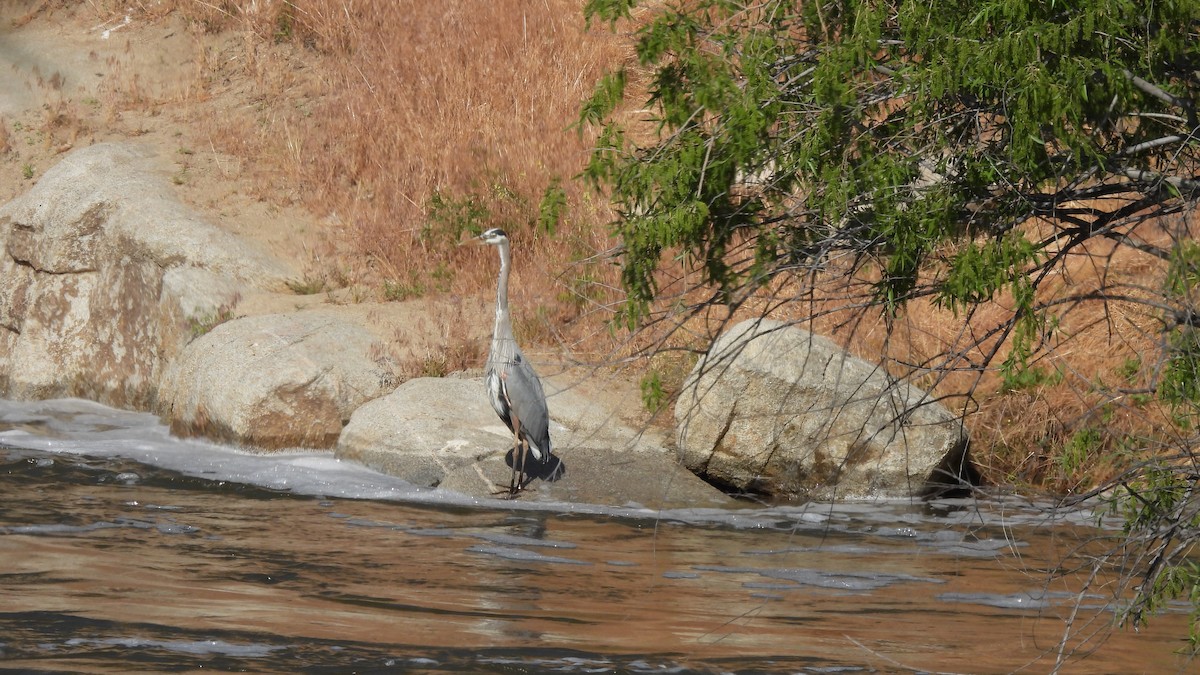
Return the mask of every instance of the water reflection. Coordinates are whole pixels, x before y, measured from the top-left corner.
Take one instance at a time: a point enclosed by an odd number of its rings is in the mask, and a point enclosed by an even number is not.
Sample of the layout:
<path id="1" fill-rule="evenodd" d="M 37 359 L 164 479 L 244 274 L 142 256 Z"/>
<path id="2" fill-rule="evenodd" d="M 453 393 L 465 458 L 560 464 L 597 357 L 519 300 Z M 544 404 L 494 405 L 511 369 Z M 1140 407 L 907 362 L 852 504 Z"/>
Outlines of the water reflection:
<path id="1" fill-rule="evenodd" d="M 953 672 L 1047 671 L 1053 666 L 1067 619 L 1074 618 L 1065 672 L 1183 672 L 1191 664 L 1171 653 L 1183 645 L 1183 616 L 1167 616 L 1141 635 L 1112 630 L 1103 583 L 1084 591 L 1080 575 L 1055 573 L 1062 561 L 1080 560 L 1099 533 L 1091 513 L 1055 515 L 1012 500 L 800 506 L 733 510 L 694 509 L 657 513 L 634 509 L 453 501 L 319 456 L 259 457 L 185 444 L 167 437 L 154 420 L 68 402 L 61 417 L 52 406 L 0 408 L 0 443 L 0 476 L 0 658 L 6 668 L 88 672 L 181 670 L 470 672 L 504 670 L 560 671 L 906 672 L 910 669 Z"/>

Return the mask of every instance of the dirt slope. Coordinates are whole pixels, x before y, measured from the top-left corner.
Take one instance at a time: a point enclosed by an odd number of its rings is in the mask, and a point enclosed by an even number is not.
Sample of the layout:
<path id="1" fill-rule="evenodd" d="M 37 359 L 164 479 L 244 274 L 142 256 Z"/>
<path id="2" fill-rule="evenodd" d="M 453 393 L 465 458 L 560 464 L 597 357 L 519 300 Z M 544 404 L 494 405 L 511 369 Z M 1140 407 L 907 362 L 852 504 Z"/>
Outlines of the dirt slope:
<path id="1" fill-rule="evenodd" d="M 76 9 L 49 9 L 30 15 L 31 3 L 0 4 L 0 203 L 28 190 L 40 175 L 71 149 L 102 141 L 132 139 L 154 146 L 175 165 L 171 179 L 184 199 L 219 226 L 256 241 L 274 254 L 304 267 L 321 237 L 318 218 L 297 205 L 298 187 L 271 172 L 267 162 L 221 151 L 225 125 L 246 124 L 263 111 L 261 96 L 242 67 L 221 67 L 242 57 L 236 35 L 206 35 L 170 17 L 157 20 L 124 16 L 98 23 L 86 6 Z"/>

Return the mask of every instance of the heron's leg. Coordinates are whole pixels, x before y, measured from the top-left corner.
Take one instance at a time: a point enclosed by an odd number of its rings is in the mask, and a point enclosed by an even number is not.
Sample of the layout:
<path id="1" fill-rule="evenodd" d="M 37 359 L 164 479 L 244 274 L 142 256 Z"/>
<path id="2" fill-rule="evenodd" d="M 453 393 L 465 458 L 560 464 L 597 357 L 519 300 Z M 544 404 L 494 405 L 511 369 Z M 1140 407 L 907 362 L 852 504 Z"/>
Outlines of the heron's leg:
<path id="1" fill-rule="evenodd" d="M 528 455 L 529 441 L 520 442 L 520 478 L 517 487 L 518 491 L 522 490 L 532 481 L 532 477 L 526 472 L 526 463 Z"/>
<path id="2" fill-rule="evenodd" d="M 524 476 L 524 459 L 522 450 L 523 446 L 520 440 L 520 418 L 510 411 L 510 415 L 512 416 L 514 441 L 512 473 L 510 479 L 509 492 L 510 496 L 515 496 L 521 488 L 521 480 Z"/>
<path id="3" fill-rule="evenodd" d="M 506 388 L 502 388 L 502 394 L 508 407 L 512 423 L 514 441 L 512 463 L 512 470 L 508 492 L 509 498 L 514 498 L 531 480 L 526 477 L 525 468 L 525 450 L 526 444 L 522 443 L 520 437 L 520 418 L 513 409 Z M 501 380 L 507 380 L 507 373 L 501 373 Z"/>

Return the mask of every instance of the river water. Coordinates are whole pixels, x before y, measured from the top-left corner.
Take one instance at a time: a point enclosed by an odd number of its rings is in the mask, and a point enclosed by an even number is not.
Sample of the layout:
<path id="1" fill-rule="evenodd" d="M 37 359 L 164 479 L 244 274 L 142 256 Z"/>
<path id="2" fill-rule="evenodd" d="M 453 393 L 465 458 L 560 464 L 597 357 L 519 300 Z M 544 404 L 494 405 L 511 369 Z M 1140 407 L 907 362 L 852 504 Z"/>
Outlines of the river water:
<path id="1" fill-rule="evenodd" d="M 1185 656 L 1186 614 L 1175 606 L 1140 633 L 1113 627 L 1113 586 L 1103 575 L 1087 586 L 1088 554 L 1118 532 L 1086 512 L 1053 512 L 1015 499 L 999 497 L 920 504 L 901 502 L 656 511 L 648 508 L 471 499 L 425 490 L 322 454 L 257 455 L 171 436 L 154 416 L 117 411 L 78 400 L 32 403 L 0 403 L 0 670 L 79 672 L 557 672 L 561 673 L 796 672 L 1014 672 L 1159 673 L 1200 671 Z"/>

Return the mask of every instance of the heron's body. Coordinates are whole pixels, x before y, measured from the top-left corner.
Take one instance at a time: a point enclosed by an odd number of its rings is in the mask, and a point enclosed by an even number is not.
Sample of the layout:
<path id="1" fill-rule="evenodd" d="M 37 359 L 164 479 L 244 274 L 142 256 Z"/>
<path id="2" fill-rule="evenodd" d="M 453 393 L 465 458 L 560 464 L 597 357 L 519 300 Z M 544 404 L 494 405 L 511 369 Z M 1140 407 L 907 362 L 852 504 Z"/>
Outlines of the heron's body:
<path id="1" fill-rule="evenodd" d="M 553 456 L 549 430 L 549 414 L 542 385 L 534 369 L 521 352 L 514 338 L 508 304 L 508 284 L 511 261 L 509 242 L 504 232 L 498 229 L 490 229 L 478 238 L 484 243 L 498 247 L 501 265 L 497 289 L 497 301 L 495 322 L 489 355 L 486 364 L 485 381 L 490 401 L 495 411 L 514 435 L 514 448 L 510 464 L 515 472 L 509 491 L 514 494 L 535 477 L 556 480 L 562 474 L 562 464 Z M 534 461 L 531 467 L 526 460 L 527 454 Z"/>
<path id="2" fill-rule="evenodd" d="M 548 423 L 548 411 L 542 386 L 537 375 L 512 338 L 496 337 L 494 333 L 486 369 L 485 380 L 491 405 L 512 432 L 519 433 L 514 427 L 514 411 L 520 422 L 519 439 L 529 443 L 529 450 L 535 460 L 543 461 L 551 451 Z"/>

